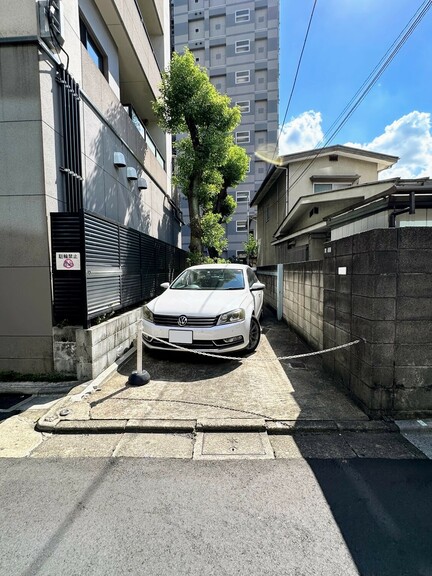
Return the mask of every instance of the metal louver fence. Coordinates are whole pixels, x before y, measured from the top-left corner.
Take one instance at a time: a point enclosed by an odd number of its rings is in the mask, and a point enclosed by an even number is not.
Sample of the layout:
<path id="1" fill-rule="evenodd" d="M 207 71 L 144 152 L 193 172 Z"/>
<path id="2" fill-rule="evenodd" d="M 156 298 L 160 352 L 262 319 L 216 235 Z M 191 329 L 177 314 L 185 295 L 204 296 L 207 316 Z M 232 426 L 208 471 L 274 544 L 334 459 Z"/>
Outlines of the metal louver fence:
<path id="1" fill-rule="evenodd" d="M 88 326 L 90 320 L 107 313 L 129 307 L 149 299 L 160 293 L 160 283 L 171 280 L 186 267 L 186 252 L 150 236 L 88 212 L 81 211 L 77 213 L 51 213 L 51 226 L 53 274 L 54 318 L 56 323 L 66 322 Z"/>

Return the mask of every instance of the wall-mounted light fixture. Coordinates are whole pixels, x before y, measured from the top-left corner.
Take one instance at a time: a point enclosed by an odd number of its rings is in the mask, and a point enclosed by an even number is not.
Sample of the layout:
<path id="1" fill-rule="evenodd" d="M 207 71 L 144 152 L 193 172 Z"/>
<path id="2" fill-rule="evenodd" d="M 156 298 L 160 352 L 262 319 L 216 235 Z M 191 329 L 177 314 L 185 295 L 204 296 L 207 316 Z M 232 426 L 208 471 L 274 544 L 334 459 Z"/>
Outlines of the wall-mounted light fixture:
<path id="1" fill-rule="evenodd" d="M 135 168 L 131 167 L 127 167 L 127 171 L 126 175 L 128 180 L 137 180 L 138 178 L 137 173 Z"/>
<path id="2" fill-rule="evenodd" d="M 148 188 L 148 186 L 147 182 L 145 178 L 138 178 L 138 180 L 137 185 L 139 190 L 144 190 Z"/>
<path id="3" fill-rule="evenodd" d="M 126 167 L 126 162 L 123 153 L 119 152 L 114 152 L 114 166 L 118 168 L 122 167 Z"/>

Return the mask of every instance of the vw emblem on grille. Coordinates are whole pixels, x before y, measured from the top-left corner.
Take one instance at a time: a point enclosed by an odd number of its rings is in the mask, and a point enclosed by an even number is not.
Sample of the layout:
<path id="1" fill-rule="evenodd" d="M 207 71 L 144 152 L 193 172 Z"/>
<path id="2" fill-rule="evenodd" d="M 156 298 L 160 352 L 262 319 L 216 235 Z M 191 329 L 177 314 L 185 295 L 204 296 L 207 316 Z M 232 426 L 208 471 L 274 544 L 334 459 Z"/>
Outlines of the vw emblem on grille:
<path id="1" fill-rule="evenodd" d="M 188 320 L 186 316 L 183 315 L 179 317 L 177 322 L 180 327 L 185 327 L 188 321 Z"/>

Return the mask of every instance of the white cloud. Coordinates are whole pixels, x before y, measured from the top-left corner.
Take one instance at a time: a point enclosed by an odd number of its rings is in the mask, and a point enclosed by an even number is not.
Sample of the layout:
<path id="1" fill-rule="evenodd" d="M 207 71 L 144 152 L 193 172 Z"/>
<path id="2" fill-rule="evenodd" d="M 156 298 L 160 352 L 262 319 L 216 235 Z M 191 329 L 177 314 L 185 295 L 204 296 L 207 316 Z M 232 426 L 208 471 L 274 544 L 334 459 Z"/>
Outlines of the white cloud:
<path id="1" fill-rule="evenodd" d="M 345 145 L 396 156 L 399 157 L 399 161 L 391 168 L 380 173 L 380 178 L 385 179 L 395 177 L 409 178 L 432 177 L 432 138 L 431 113 L 412 111 L 385 127 L 384 133 L 374 138 L 371 142 L 362 144 L 350 142 L 345 143 Z M 307 111 L 285 124 L 281 132 L 279 142 L 280 155 L 284 155 L 315 148 L 324 141 L 324 135 L 321 127 L 322 119 L 320 112 Z"/>
<path id="2" fill-rule="evenodd" d="M 381 172 L 380 177 L 384 179 L 395 177 L 410 178 L 417 178 L 427 176 L 432 176 L 432 148 L 431 113 L 413 111 L 385 127 L 384 133 L 375 138 L 368 144 L 348 143 L 346 145 L 397 156 L 401 159 L 390 169 Z"/>
<path id="3" fill-rule="evenodd" d="M 322 140 L 324 135 L 322 131 L 321 124 L 322 121 L 321 112 L 307 111 L 292 119 L 284 125 L 281 131 L 279 141 L 279 151 L 280 155 L 285 155 L 306 150 L 314 149 Z"/>

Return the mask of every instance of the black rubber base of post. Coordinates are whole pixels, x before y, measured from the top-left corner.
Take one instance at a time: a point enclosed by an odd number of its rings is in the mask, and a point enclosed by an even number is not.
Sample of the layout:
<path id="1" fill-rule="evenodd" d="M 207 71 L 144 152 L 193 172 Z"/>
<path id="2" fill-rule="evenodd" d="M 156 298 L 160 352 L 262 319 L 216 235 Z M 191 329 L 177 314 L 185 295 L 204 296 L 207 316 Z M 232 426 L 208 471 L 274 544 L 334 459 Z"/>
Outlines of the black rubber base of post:
<path id="1" fill-rule="evenodd" d="M 139 386 L 147 384 L 150 380 L 150 376 L 148 372 L 147 371 L 143 371 L 139 373 L 135 371 L 129 376 L 128 383 L 129 385 L 134 386 Z"/>

